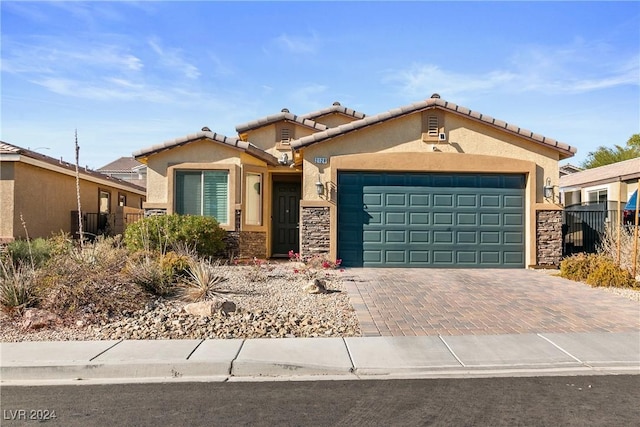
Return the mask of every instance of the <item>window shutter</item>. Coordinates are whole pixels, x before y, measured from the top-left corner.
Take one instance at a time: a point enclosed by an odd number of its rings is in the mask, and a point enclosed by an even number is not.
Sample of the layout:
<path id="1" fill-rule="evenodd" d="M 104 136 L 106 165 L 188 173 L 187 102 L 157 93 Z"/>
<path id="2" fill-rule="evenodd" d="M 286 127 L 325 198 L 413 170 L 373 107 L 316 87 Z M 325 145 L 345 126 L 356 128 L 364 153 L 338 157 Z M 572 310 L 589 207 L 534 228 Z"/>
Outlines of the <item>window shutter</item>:
<path id="1" fill-rule="evenodd" d="M 176 201 L 176 212 L 180 214 L 201 215 L 201 172 L 194 172 L 180 171 L 176 173 L 176 193 L 175 197 Z"/>
<path id="2" fill-rule="evenodd" d="M 224 171 L 205 171 L 203 181 L 203 215 L 215 217 L 220 224 L 227 224 L 228 208 L 228 172 Z"/>

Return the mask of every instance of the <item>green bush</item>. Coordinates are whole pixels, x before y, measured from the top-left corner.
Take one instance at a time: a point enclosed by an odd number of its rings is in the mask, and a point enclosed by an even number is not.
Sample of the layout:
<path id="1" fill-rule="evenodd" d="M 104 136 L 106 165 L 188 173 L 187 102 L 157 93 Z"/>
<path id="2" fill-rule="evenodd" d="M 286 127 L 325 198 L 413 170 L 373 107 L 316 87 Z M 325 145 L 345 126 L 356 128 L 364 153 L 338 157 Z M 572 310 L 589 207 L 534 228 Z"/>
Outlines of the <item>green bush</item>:
<path id="1" fill-rule="evenodd" d="M 566 258 L 560 263 L 560 276 L 572 280 L 584 282 L 592 286 L 615 287 L 636 287 L 638 284 L 627 270 L 621 268 L 611 259 L 601 254 L 577 254 Z"/>
<path id="2" fill-rule="evenodd" d="M 191 248 L 200 256 L 218 256 L 224 253 L 225 246 L 224 239 L 226 233 L 214 218 L 210 217 L 172 214 L 164 216 L 154 216 L 142 219 L 127 227 L 125 231 L 125 243 L 130 251 L 147 250 L 166 252 L 168 249 L 180 246 Z"/>
<path id="3" fill-rule="evenodd" d="M 21 239 L 13 241 L 7 245 L 7 251 L 13 262 L 14 266 L 23 265 L 30 265 L 33 267 L 38 267 L 43 265 L 51 257 L 52 249 L 52 245 L 45 239 L 41 238 L 37 238 L 32 240 L 25 240 Z"/>

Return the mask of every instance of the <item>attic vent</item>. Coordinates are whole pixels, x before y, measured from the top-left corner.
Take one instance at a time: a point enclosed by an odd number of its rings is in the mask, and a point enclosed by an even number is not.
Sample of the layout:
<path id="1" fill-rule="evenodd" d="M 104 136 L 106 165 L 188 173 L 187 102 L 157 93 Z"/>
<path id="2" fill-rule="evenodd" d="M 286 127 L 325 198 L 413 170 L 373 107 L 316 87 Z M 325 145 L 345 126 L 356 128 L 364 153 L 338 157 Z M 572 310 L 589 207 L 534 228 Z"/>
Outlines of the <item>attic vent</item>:
<path id="1" fill-rule="evenodd" d="M 289 128 L 281 128 L 281 142 L 286 143 L 287 143 L 290 141 L 291 137 L 291 133 Z"/>
<path id="2" fill-rule="evenodd" d="M 433 115 L 429 115 L 431 116 L 428 116 L 427 127 L 427 132 L 429 137 L 433 137 L 437 138 L 439 133 L 439 128 L 438 117 Z"/>

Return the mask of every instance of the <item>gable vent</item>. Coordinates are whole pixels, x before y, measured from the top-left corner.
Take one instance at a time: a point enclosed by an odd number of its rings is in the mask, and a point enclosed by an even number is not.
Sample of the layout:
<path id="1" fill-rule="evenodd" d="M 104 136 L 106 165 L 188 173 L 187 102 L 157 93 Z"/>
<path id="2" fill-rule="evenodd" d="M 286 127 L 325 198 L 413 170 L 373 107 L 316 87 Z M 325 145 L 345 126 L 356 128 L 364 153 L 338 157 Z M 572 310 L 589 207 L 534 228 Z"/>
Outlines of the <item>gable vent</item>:
<path id="1" fill-rule="evenodd" d="M 427 126 L 427 132 L 430 138 L 431 137 L 437 138 L 439 133 L 439 128 L 438 117 L 436 116 L 430 116 L 428 117 Z"/>

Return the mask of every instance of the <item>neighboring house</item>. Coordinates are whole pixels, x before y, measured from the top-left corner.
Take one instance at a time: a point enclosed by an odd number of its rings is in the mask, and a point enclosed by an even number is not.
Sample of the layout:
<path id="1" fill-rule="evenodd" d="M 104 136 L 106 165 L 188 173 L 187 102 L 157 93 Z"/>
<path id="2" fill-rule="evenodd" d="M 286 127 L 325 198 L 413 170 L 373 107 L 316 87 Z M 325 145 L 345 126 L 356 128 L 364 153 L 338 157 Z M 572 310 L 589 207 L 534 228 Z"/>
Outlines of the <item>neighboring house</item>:
<path id="1" fill-rule="evenodd" d="M 640 179 L 640 157 L 612 164 L 585 170 L 560 177 L 559 184 L 562 204 L 567 208 L 578 205 L 606 204 L 608 210 L 617 210 L 619 201 L 623 206 L 638 187 L 638 179 Z"/>
<path id="2" fill-rule="evenodd" d="M 120 158 L 108 164 L 97 169 L 96 171 L 106 175 L 126 181 L 141 187 L 146 188 L 146 165 L 142 164 L 132 157 L 120 157 Z"/>
<path id="3" fill-rule="evenodd" d="M 75 165 L 26 149 L 0 141 L 0 241 L 7 242 L 28 236 L 32 238 L 47 237 L 60 232 L 75 234 L 78 228 L 76 177 Z M 108 231 L 113 233 L 122 231 L 127 213 L 135 213 L 139 215 L 146 196 L 145 189 L 127 182 L 84 168 L 79 168 L 81 209 L 84 215 L 83 227 L 85 231 L 96 234 Z"/>
<path id="4" fill-rule="evenodd" d="M 566 164 L 559 167 L 559 175 L 560 177 L 574 173 L 582 171 L 583 169 L 578 167 L 571 164 Z"/>
<path id="5" fill-rule="evenodd" d="M 147 165 L 147 201 L 144 206 L 147 212 L 213 215 L 230 234 L 231 253 L 243 257 L 283 257 L 291 250 L 306 257 L 319 254 L 342 259 L 344 266 L 410 267 L 456 267 L 515 268 L 559 264 L 562 248 L 561 220 L 562 210 L 556 194 L 544 194 L 558 185 L 558 161 L 573 156 L 576 148 L 446 101 L 434 94 L 431 98 L 369 117 L 335 103 L 326 109 L 299 116 L 286 111 L 236 126 L 238 137 L 223 136 L 207 129 L 135 152 L 134 157 Z"/>

